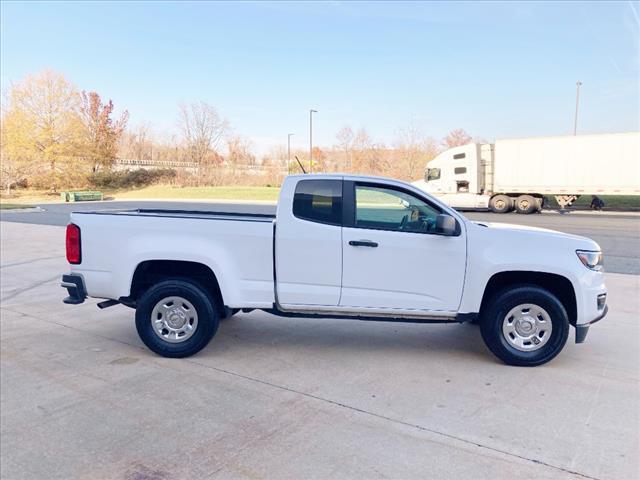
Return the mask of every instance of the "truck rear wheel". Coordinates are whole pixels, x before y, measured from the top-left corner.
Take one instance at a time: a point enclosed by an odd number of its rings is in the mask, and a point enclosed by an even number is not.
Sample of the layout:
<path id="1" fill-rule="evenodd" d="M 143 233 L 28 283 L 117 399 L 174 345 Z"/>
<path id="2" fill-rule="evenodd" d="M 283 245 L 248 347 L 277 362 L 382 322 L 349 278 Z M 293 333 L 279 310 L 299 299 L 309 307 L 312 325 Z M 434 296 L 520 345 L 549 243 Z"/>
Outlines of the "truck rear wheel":
<path id="1" fill-rule="evenodd" d="M 537 366 L 548 362 L 560 353 L 567 341 L 569 330 L 568 314 L 562 303 L 548 291 L 535 285 L 521 285 L 500 292 L 492 298 L 483 310 L 480 322 L 481 334 L 486 345 L 497 357 L 507 364 L 517 366 Z"/>
<path id="2" fill-rule="evenodd" d="M 510 212 L 513 208 L 513 199 L 506 195 L 496 195 L 490 199 L 489 206 L 491 211 L 495 213 L 506 213 Z"/>
<path id="3" fill-rule="evenodd" d="M 517 213 L 522 214 L 528 214 L 536 212 L 540 207 L 540 203 L 535 197 L 528 195 L 522 195 L 517 198 L 515 202 L 515 206 Z"/>
<path id="4" fill-rule="evenodd" d="M 164 357 L 175 358 L 187 357 L 195 354 L 205 347 L 216 333 L 219 322 L 219 316 L 212 297 L 198 284 L 183 279 L 168 279 L 154 285 L 146 291 L 138 301 L 136 311 L 136 327 L 139 335 L 144 344 L 152 351 Z"/>

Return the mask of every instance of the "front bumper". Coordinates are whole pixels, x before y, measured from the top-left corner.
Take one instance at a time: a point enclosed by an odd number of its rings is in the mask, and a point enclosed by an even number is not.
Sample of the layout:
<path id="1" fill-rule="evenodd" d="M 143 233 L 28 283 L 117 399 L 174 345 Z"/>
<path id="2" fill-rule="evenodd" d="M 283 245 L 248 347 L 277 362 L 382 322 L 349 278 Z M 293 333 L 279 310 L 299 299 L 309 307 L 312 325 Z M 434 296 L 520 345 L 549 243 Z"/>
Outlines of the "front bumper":
<path id="1" fill-rule="evenodd" d="M 585 340 L 590 326 L 604 318 L 608 312 L 608 306 L 604 304 L 604 307 L 600 315 L 593 320 L 585 324 L 580 324 L 575 326 L 576 331 L 575 340 L 576 343 L 583 343 Z"/>
<path id="2" fill-rule="evenodd" d="M 69 295 L 62 300 L 66 304 L 80 304 L 84 302 L 87 297 L 87 293 L 82 276 L 75 274 L 65 274 L 62 277 L 61 287 L 66 288 Z"/>

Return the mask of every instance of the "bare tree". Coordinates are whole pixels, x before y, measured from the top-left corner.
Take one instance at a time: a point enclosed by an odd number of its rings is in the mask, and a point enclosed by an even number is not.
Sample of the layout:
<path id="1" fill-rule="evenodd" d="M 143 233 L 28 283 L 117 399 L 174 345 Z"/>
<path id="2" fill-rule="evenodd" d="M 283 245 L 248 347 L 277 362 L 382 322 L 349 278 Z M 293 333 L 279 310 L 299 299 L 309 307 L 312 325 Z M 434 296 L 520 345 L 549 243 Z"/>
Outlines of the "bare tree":
<path id="1" fill-rule="evenodd" d="M 399 155 L 399 172 L 399 176 L 407 175 L 410 179 L 414 179 L 417 170 L 421 161 L 421 151 L 420 146 L 422 134 L 413 122 L 409 126 L 400 130 L 396 144 Z"/>
<path id="2" fill-rule="evenodd" d="M 393 176 L 409 180 L 415 180 L 420 174 L 428 161 L 434 158 L 437 153 L 437 146 L 434 139 L 425 136 L 419 128 L 413 123 L 404 128 L 399 130 L 397 139 L 395 143 L 396 151 L 396 157 L 395 167 L 392 172 Z"/>
<path id="3" fill-rule="evenodd" d="M 150 126 L 147 124 L 142 124 L 133 128 L 127 129 L 121 136 L 118 143 L 118 157 L 122 159 L 133 160 L 154 160 L 154 151 L 158 149 L 160 142 L 153 138 Z"/>
<path id="4" fill-rule="evenodd" d="M 256 158 L 252 151 L 253 145 L 251 141 L 246 138 L 239 135 L 235 135 L 227 141 L 228 156 L 227 154 L 227 162 L 234 168 L 239 165 L 243 166 L 254 165 L 256 162 Z"/>
<path id="5" fill-rule="evenodd" d="M 355 135 L 353 142 L 353 158 L 354 170 L 367 174 L 375 174 L 380 172 L 382 153 L 384 146 L 375 144 L 368 133 L 365 128 L 360 128 Z"/>
<path id="6" fill-rule="evenodd" d="M 190 159 L 197 164 L 199 169 L 205 165 L 209 159 L 218 157 L 218 149 L 222 140 L 228 129 L 228 122 L 224 119 L 220 117 L 216 109 L 212 106 L 202 101 L 193 103 L 180 105 L 180 121 L 179 123 L 182 134 Z"/>
<path id="7" fill-rule="evenodd" d="M 453 147 L 465 145 L 472 142 L 472 137 L 463 129 L 455 129 L 448 134 L 442 141 L 442 146 L 445 148 L 453 148 Z"/>
<path id="8" fill-rule="evenodd" d="M 336 137 L 339 146 L 344 153 L 345 168 L 351 170 L 353 166 L 352 163 L 352 150 L 355 136 L 353 131 L 350 126 L 345 126 L 337 132 Z"/>

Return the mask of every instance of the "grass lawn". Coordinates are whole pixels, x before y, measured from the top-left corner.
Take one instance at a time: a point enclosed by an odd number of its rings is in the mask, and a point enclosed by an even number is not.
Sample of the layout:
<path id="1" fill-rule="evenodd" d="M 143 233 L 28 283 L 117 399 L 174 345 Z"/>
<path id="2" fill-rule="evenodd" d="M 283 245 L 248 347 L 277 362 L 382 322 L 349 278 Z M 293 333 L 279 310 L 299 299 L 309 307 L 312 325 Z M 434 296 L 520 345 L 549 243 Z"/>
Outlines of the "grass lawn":
<path id="1" fill-rule="evenodd" d="M 10 207 L 4 207 L 5 204 L 16 205 L 15 208 L 19 208 L 25 204 L 29 204 L 29 206 L 39 203 L 43 203 L 60 202 L 60 194 L 52 194 L 49 192 L 44 190 L 26 189 L 19 189 L 17 190 L 13 190 L 11 196 L 7 196 L 3 195 L 0 199 L 0 204 L 4 210 L 5 209 Z"/>
<path id="2" fill-rule="evenodd" d="M 208 187 L 176 187 L 159 185 L 155 185 L 140 189 L 124 192 L 116 192 L 108 195 L 114 197 L 118 200 L 125 199 L 188 199 L 227 200 L 270 201 L 277 201 L 280 190 L 280 187 L 250 187 L 230 186 Z"/>

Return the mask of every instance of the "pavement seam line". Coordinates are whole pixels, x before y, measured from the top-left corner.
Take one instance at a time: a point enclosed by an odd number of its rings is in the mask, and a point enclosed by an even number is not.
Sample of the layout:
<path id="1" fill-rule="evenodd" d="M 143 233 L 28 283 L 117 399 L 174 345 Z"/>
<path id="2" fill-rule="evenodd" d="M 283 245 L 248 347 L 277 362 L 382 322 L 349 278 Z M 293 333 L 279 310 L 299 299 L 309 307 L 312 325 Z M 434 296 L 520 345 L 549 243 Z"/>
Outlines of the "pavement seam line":
<path id="1" fill-rule="evenodd" d="M 0 297 L 0 301 L 5 302 L 10 299 L 12 299 L 17 296 L 23 293 L 43 285 L 54 281 L 60 278 L 60 274 L 55 276 L 36 283 L 35 283 L 23 288 L 20 288 L 9 291 L 7 295 L 1 298 Z"/>
<path id="2" fill-rule="evenodd" d="M 22 265 L 28 264 L 40 261 L 48 260 L 53 259 L 64 259 L 64 255 L 59 255 L 55 256 L 38 258 L 32 260 L 10 263 L 0 265 L 0 269 L 5 268 Z"/>
<path id="3" fill-rule="evenodd" d="M 291 388 L 286 386 L 273 383 L 223 369 L 204 364 L 198 362 L 187 358 L 183 360 L 201 367 L 214 370 L 228 375 L 238 377 L 249 381 L 259 383 L 274 388 L 297 394 L 370 416 L 397 424 L 409 427 L 477 447 L 489 450 L 494 452 L 558 470 L 573 475 L 592 480 L 599 480 L 598 478 L 532 458 L 527 457 L 493 447 L 485 445 L 460 437 L 433 429 L 416 424 L 414 424 L 366 410 L 326 398 Z"/>

